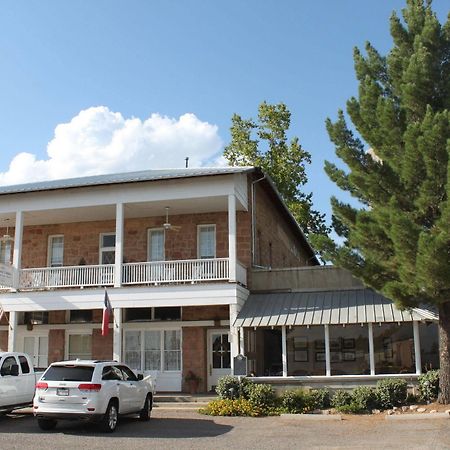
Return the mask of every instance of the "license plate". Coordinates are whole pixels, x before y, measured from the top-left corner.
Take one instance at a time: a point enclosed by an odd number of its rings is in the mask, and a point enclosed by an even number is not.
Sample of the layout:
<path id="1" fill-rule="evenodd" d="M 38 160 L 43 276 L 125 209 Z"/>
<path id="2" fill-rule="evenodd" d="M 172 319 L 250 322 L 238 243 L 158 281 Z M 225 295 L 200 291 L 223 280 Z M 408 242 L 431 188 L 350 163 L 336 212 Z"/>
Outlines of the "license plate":
<path id="1" fill-rule="evenodd" d="M 69 394 L 69 389 L 67 388 L 57 388 L 57 395 L 62 396 L 68 396 Z"/>

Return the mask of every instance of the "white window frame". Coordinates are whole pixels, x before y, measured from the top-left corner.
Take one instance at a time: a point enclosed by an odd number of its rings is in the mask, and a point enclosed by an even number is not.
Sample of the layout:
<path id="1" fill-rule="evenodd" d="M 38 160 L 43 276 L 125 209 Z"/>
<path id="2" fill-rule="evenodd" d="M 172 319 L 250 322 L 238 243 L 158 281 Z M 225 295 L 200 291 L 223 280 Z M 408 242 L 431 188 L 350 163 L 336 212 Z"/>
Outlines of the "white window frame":
<path id="1" fill-rule="evenodd" d="M 49 235 L 48 237 L 47 258 L 47 267 L 62 267 L 64 264 L 64 235 L 62 234 L 56 234 L 54 235 Z M 53 252 L 52 253 L 53 245 L 52 247 L 53 240 L 56 238 L 61 238 L 63 239 L 62 260 L 61 265 L 51 265 Z"/>
<path id="2" fill-rule="evenodd" d="M 85 330 L 87 329 L 72 329 L 70 330 L 66 330 L 65 337 L 65 359 L 68 360 L 69 358 L 69 344 L 70 336 L 73 335 L 87 335 L 91 336 L 91 354 L 89 359 L 92 359 L 93 334 L 93 329 Z"/>
<path id="3" fill-rule="evenodd" d="M 217 250 L 216 251 L 217 245 L 217 235 L 216 224 L 200 224 L 202 225 L 197 225 L 197 258 L 199 259 L 203 259 L 216 258 L 216 254 Z M 214 229 L 214 252 L 213 256 L 206 258 L 202 258 L 200 254 L 200 240 L 201 230 L 209 227 L 213 227 Z"/>
<path id="4" fill-rule="evenodd" d="M 149 262 L 153 261 L 151 259 L 151 234 L 152 232 L 161 231 L 163 232 L 163 257 L 160 261 L 165 261 L 165 229 L 161 227 L 159 228 L 151 228 L 147 229 L 147 261 Z"/>
<path id="5" fill-rule="evenodd" d="M 112 236 L 116 237 L 116 233 L 114 232 L 104 232 L 99 234 L 99 264 L 102 265 L 102 258 L 103 252 L 112 251 L 113 251 L 115 255 L 116 246 L 110 247 L 103 247 L 103 237 L 106 236 Z"/>

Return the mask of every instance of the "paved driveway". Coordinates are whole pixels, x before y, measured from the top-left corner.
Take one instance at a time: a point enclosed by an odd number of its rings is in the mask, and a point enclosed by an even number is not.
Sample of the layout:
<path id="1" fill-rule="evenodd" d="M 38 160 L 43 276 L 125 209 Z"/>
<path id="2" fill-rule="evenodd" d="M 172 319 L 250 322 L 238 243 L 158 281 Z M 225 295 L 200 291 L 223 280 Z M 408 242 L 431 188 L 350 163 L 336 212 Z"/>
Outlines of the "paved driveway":
<path id="1" fill-rule="evenodd" d="M 308 449 L 312 448 L 357 449 L 450 449 L 450 420 L 434 420 L 403 422 L 385 421 L 382 416 L 372 417 L 351 417 L 339 422 L 303 422 L 283 419 L 279 417 L 259 418 L 214 418 L 197 414 L 193 411 L 164 410 L 155 408 L 151 422 L 143 423 L 133 418 L 124 418 L 115 433 L 109 435 L 98 432 L 95 426 L 73 422 L 61 422 L 53 432 L 40 432 L 34 418 L 28 415 L 12 415 L 0 418 L 0 449 L 64 449 L 90 450 L 95 449 L 207 449 Z"/>

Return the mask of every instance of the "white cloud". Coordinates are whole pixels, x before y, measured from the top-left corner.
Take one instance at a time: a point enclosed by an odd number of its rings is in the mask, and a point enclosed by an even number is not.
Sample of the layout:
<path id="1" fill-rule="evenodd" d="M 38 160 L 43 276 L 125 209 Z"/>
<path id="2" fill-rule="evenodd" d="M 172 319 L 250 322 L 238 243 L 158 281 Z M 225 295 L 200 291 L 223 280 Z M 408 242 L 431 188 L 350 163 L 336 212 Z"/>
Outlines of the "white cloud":
<path id="1" fill-rule="evenodd" d="M 125 118 L 119 113 L 110 111 L 107 107 L 99 106 L 83 110 L 69 122 L 57 125 L 53 138 L 47 146 L 47 159 L 40 160 L 33 154 L 24 152 L 16 155 L 12 160 L 7 171 L 0 173 L 0 185 L 7 185 L 35 181 L 66 178 L 99 174 L 161 168 L 184 168 L 184 158 L 189 155 L 189 167 L 198 167 L 223 163 L 218 153 L 222 148 L 223 143 L 218 134 L 217 126 L 201 121 L 192 113 L 184 114 L 177 119 L 155 114 L 143 121 L 138 118 Z"/>

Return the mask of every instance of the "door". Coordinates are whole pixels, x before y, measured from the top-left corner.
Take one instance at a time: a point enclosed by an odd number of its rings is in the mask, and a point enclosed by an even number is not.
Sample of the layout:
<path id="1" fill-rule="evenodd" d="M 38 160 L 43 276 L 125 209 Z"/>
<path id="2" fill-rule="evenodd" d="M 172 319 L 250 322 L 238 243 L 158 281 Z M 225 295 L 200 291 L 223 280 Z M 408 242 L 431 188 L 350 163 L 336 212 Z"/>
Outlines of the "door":
<path id="1" fill-rule="evenodd" d="M 21 399 L 19 394 L 20 390 L 20 376 L 15 376 L 11 375 L 11 367 L 14 365 L 18 365 L 18 362 L 14 356 L 8 356 L 1 361 L 0 370 L 0 406 L 6 406 L 21 403 Z"/>
<path id="2" fill-rule="evenodd" d="M 218 380 L 223 376 L 231 374 L 231 357 L 230 338 L 228 330 L 208 330 L 208 389 L 213 390 L 217 384 Z"/>
<path id="3" fill-rule="evenodd" d="M 117 368 L 121 370 L 123 379 L 120 383 L 122 388 L 124 389 L 123 396 L 121 399 L 122 404 L 126 405 L 127 412 L 131 412 L 138 411 L 143 405 L 144 399 L 145 397 L 142 392 L 141 385 L 137 379 L 135 375 L 130 369 L 125 366 L 117 366 Z"/>
<path id="4" fill-rule="evenodd" d="M 48 366 L 48 335 L 46 334 L 41 336 L 25 336 L 23 343 L 23 352 L 29 355 L 32 359 L 33 365 L 35 369 L 46 369 Z"/>

